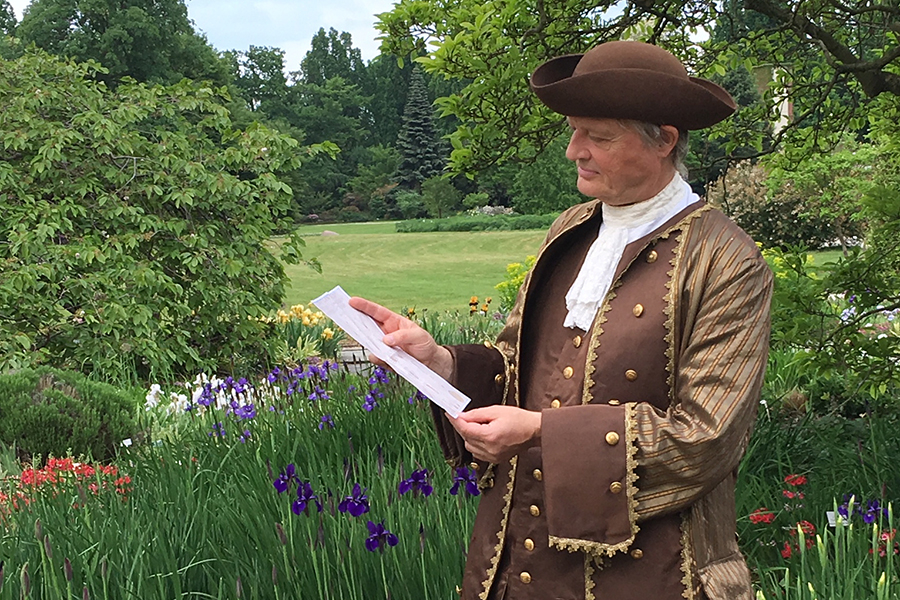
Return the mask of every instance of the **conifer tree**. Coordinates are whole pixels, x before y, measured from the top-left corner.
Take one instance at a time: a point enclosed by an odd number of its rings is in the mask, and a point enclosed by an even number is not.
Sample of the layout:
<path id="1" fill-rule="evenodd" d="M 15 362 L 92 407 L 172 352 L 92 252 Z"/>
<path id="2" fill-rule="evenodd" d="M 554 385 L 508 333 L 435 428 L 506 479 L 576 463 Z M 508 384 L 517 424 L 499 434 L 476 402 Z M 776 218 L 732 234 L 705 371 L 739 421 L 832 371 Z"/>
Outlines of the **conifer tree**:
<path id="1" fill-rule="evenodd" d="M 423 181 L 442 173 L 445 165 L 445 153 L 444 146 L 435 129 L 433 110 L 423 76 L 420 70 L 417 66 L 411 73 L 408 94 L 397 144 L 401 159 L 396 178 L 400 186 L 409 189 L 419 190 Z"/>

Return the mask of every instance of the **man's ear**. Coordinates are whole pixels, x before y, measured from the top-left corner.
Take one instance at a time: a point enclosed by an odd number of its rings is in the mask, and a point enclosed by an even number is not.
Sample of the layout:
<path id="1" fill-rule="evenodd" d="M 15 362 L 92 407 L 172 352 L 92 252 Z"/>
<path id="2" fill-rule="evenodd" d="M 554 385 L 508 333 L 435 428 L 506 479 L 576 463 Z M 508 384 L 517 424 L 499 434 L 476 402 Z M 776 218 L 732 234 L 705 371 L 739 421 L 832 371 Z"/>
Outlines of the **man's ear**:
<path id="1" fill-rule="evenodd" d="M 671 155 L 679 138 L 679 133 L 676 127 L 669 125 L 664 125 L 660 126 L 660 134 L 661 132 L 659 149 L 662 156 L 667 156 Z"/>

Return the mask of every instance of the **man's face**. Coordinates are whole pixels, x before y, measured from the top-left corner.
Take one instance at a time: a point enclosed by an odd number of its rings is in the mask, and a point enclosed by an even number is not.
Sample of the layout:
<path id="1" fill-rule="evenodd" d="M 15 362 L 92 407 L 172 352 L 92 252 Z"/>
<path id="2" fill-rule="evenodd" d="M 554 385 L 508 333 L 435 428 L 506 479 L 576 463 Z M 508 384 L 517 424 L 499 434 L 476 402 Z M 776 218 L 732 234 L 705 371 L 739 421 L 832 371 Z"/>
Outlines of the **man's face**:
<path id="1" fill-rule="evenodd" d="M 616 120 L 581 117 L 569 117 L 568 121 L 573 133 L 566 152 L 566 157 L 576 163 L 578 175 L 577 187 L 581 193 L 609 205 L 620 206 L 632 204 L 649 199 L 663 189 L 671 180 L 675 172 L 669 154 L 677 138 L 677 129 L 663 125 L 664 131 L 675 132 L 674 140 L 657 146 L 648 146 L 639 133 Z"/>

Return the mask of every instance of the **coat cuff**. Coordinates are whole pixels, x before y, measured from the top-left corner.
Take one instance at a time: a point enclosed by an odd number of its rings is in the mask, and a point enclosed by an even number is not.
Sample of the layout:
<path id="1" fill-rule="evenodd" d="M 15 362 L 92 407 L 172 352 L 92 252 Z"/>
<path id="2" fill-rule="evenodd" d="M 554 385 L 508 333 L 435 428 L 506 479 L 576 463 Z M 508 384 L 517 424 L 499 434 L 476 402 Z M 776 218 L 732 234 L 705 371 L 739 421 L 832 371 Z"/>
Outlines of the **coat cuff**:
<path id="1" fill-rule="evenodd" d="M 482 345 L 474 344 L 469 345 L 447 346 L 453 359 L 454 370 L 448 382 L 472 399 L 466 410 L 502 403 L 506 401 L 510 383 L 511 367 L 505 356 L 490 343 Z M 432 403 L 431 407 L 437 435 L 446 460 L 453 467 L 467 466 L 475 470 L 479 479 L 479 487 L 483 488 L 492 486 L 493 470 L 487 463 L 475 461 L 462 440 L 445 416 L 443 409 Z"/>
<path id="2" fill-rule="evenodd" d="M 628 403 L 622 406 L 592 405 L 543 410 L 541 439 L 545 502 L 550 546 L 571 551 L 581 551 L 597 557 L 608 556 L 627 551 L 639 530 L 636 513 L 636 441 L 637 433 L 633 404 Z"/>

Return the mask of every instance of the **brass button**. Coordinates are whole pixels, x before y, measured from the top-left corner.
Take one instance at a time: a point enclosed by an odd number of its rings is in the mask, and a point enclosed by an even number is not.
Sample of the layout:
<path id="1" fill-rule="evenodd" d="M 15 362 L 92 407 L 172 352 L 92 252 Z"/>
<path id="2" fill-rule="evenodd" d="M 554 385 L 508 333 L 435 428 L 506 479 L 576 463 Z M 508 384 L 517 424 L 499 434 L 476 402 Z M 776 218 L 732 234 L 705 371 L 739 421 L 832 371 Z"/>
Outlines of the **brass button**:
<path id="1" fill-rule="evenodd" d="M 627 380 L 632 382 L 636 380 L 638 377 L 638 373 L 634 370 L 630 369 L 625 371 L 625 376 Z"/>
<path id="2" fill-rule="evenodd" d="M 579 348 L 581 346 L 582 342 L 582 336 L 578 335 L 576 335 L 573 339 L 573 344 L 575 348 Z"/>
<path id="3" fill-rule="evenodd" d="M 533 473 L 532 474 L 534 479 L 538 481 L 542 481 L 543 475 L 541 470 L 539 469 L 534 469 Z"/>
<path id="4" fill-rule="evenodd" d="M 530 509 L 530 514 L 534 517 L 539 517 L 541 513 L 539 507 L 536 505 L 531 505 L 529 511 Z"/>
<path id="5" fill-rule="evenodd" d="M 504 376 L 501 374 L 497 374 L 495 377 L 495 382 L 498 384 L 502 384 L 504 380 Z"/>
<path id="6" fill-rule="evenodd" d="M 608 402 L 609 405 L 614 406 L 618 406 L 620 405 L 620 401 L 617 399 L 610 399 Z"/>
<path id="7" fill-rule="evenodd" d="M 572 378 L 574 374 L 574 370 L 571 366 L 567 366 L 563 371 L 563 375 L 565 379 L 570 379 Z"/>
<path id="8" fill-rule="evenodd" d="M 484 346 L 489 349 L 493 349 L 493 343 L 487 340 L 485 341 L 484 342 Z"/>
<path id="9" fill-rule="evenodd" d="M 646 262 L 649 263 L 654 263 L 658 259 L 658 255 L 657 251 L 653 250 L 648 253 L 648 254 L 646 258 Z"/>
<path id="10" fill-rule="evenodd" d="M 561 404 L 560 400 L 557 398 L 552 400 L 550 404 L 551 408 L 558 408 L 562 405 Z"/>
<path id="11" fill-rule="evenodd" d="M 633 307 L 633 314 L 635 317 L 639 317 L 643 314 L 644 310 L 644 307 L 639 303 Z"/>
<path id="12" fill-rule="evenodd" d="M 533 551 L 535 547 L 534 541 L 532 539 L 528 538 L 524 540 L 524 546 L 527 551 Z"/>
<path id="13" fill-rule="evenodd" d="M 611 431 L 606 434 L 605 439 L 607 444 L 611 446 L 615 446 L 619 441 L 620 438 L 618 432 Z"/>
<path id="14" fill-rule="evenodd" d="M 614 482 L 610 484 L 609 489 L 613 494 L 620 494 L 623 489 L 623 485 L 619 482 Z"/>
<path id="15" fill-rule="evenodd" d="M 641 549 L 635 549 L 630 552 L 631 557 L 634 559 L 640 559 L 643 557 L 643 553 Z"/>
<path id="16" fill-rule="evenodd" d="M 532 579 L 531 575 L 527 572 L 522 572 L 519 577 L 521 582 L 525 584 L 530 584 L 532 580 Z"/>
<path id="17" fill-rule="evenodd" d="M 477 471 L 478 467 L 478 463 L 474 462 L 470 462 L 469 466 L 472 470 Z"/>

